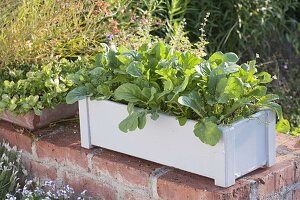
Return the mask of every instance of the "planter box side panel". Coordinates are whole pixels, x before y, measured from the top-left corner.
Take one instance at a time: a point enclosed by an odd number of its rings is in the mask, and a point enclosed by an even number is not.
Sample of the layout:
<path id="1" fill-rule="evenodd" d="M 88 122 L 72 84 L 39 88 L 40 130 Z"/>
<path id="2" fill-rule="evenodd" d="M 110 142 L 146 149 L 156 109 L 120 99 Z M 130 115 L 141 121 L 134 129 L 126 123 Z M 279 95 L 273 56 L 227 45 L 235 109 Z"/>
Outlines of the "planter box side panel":
<path id="1" fill-rule="evenodd" d="M 275 139 L 276 132 L 275 129 L 275 113 L 266 110 L 255 114 L 252 118 L 244 120 L 240 123 L 235 124 L 232 128 L 234 130 L 235 144 L 235 174 L 236 178 L 244 175 L 258 168 L 263 167 L 267 165 L 269 159 L 268 154 L 268 143 L 273 141 L 268 141 L 269 139 L 268 134 L 273 134 Z M 269 151 L 274 151 L 273 155 L 275 156 L 275 146 L 274 149 Z"/>
<path id="2" fill-rule="evenodd" d="M 90 125 L 91 141 L 92 145 L 98 146 L 123 153 L 162 164 L 178 168 L 187 171 L 209 177 L 215 179 L 219 177 L 224 177 L 225 169 L 225 155 L 223 139 L 214 147 L 204 144 L 194 135 L 193 130 L 195 122 L 190 120 L 184 126 L 180 126 L 174 117 L 161 114 L 158 120 L 154 121 L 147 118 L 147 123 L 144 129 L 126 133 L 121 132 L 118 128 L 119 123 L 128 116 L 126 106 L 108 101 L 89 101 L 88 105 Z"/>

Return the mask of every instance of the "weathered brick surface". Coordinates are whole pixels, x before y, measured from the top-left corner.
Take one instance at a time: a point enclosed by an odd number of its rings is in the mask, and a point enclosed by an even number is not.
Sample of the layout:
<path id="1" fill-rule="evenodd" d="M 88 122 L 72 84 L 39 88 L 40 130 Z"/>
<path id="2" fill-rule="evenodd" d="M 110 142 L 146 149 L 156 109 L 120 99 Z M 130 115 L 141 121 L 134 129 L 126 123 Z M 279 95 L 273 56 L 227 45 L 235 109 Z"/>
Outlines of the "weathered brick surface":
<path id="1" fill-rule="evenodd" d="M 82 192 L 87 189 L 87 195 L 92 196 L 98 199 L 105 200 L 113 200 L 117 199 L 117 191 L 111 187 L 99 181 L 94 180 L 88 177 L 78 175 L 75 173 L 69 172 L 65 172 L 64 177 L 65 183 L 70 185 L 78 193 Z"/>
<path id="2" fill-rule="evenodd" d="M 150 187 L 150 173 L 157 168 L 161 167 L 161 165 L 129 156 L 119 153 L 108 150 L 102 150 L 99 154 L 95 154 L 92 160 L 93 168 L 92 172 L 97 175 L 105 174 L 110 176 L 119 182 L 125 181 L 129 184 L 133 184 L 138 185 L 144 187 Z"/>
<path id="3" fill-rule="evenodd" d="M 154 200 L 154 199 L 145 194 L 146 195 L 140 194 L 136 194 L 134 190 L 130 191 L 126 191 L 124 197 L 122 197 L 122 199 L 127 200 Z"/>
<path id="4" fill-rule="evenodd" d="M 57 170 L 55 167 L 51 167 L 46 165 L 39 162 L 34 161 L 29 159 L 22 159 L 22 162 L 29 175 L 33 177 L 37 177 L 42 180 L 56 180 L 57 178 Z"/>
<path id="5" fill-rule="evenodd" d="M 24 165 L 31 175 L 43 179 L 62 180 L 69 184 L 79 192 L 88 189 L 88 194 L 99 199 L 117 200 L 147 200 L 156 199 L 157 195 L 164 200 L 192 200 L 196 199 L 205 200 L 226 200 L 237 199 L 246 200 L 250 198 L 255 199 L 277 198 L 300 200 L 300 139 L 281 134 L 277 134 L 277 162 L 273 167 L 257 170 L 236 181 L 234 186 L 227 188 L 216 187 L 212 179 L 173 169 L 160 176 L 154 176 L 154 170 L 163 166 L 150 162 L 108 150 L 97 148 L 90 150 L 84 149 L 80 147 L 80 139 L 78 123 L 60 124 L 54 127 L 43 129 L 33 133 L 33 135 L 27 133 L 8 123 L 0 121 L 0 139 L 4 139 L 12 145 L 16 145 L 20 149 L 26 152 L 23 156 L 29 159 L 23 159 Z M 297 187 L 293 192 L 285 189 Z M 32 148 L 33 137 L 34 139 L 36 148 Z M 88 155 L 91 155 L 91 163 L 89 163 Z M 254 183 L 255 187 L 250 183 Z"/>
<path id="6" fill-rule="evenodd" d="M 289 160 L 285 160 L 283 161 L 278 163 L 270 168 L 260 169 L 257 170 L 248 175 L 247 178 L 250 179 L 254 180 L 258 183 L 257 186 L 257 191 L 258 197 L 262 199 L 267 197 L 274 193 L 279 192 L 285 187 L 291 185 L 295 183 L 295 164 L 293 161 Z"/>
<path id="7" fill-rule="evenodd" d="M 235 185 L 226 189 L 219 187 L 215 186 L 213 180 L 211 179 L 189 173 L 178 170 L 173 170 L 160 177 L 157 182 L 157 189 L 159 197 L 163 199 L 169 200 L 196 199 L 202 200 L 211 199 L 215 200 L 228 199 L 249 199 L 250 191 L 250 185 L 248 181 L 238 180 Z"/>
<path id="8" fill-rule="evenodd" d="M 78 133 L 66 132 L 67 133 L 62 132 L 57 134 L 44 137 L 39 141 L 38 140 L 36 144 L 37 150 L 37 156 L 41 159 L 52 160 L 65 165 L 68 163 L 72 166 L 79 166 L 88 172 L 88 160 L 87 155 L 90 151 L 80 147 L 80 136 Z"/>
<path id="9" fill-rule="evenodd" d="M 30 135 L 23 129 L 13 125 L 7 122 L 0 120 L 0 141 L 4 140 L 4 141 L 8 142 L 11 146 L 17 146 L 19 151 L 20 150 L 25 151 L 29 153 L 32 153 L 32 148 L 31 150 L 32 145 L 32 141 L 33 141 Z"/>
<path id="10" fill-rule="evenodd" d="M 293 191 L 293 199 L 296 200 L 300 200 L 300 188 L 297 188 L 297 189 Z"/>

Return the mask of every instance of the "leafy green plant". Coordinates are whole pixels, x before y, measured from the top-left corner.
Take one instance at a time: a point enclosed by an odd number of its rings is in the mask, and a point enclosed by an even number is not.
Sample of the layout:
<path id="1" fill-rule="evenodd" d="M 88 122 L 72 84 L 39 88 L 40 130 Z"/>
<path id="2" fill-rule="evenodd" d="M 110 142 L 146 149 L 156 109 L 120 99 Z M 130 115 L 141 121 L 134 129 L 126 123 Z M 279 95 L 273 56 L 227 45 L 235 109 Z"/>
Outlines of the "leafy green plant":
<path id="1" fill-rule="evenodd" d="M 6 195 L 8 192 L 12 193 L 16 192 L 20 185 L 24 183 L 27 173 L 25 169 L 23 167 L 21 163 L 21 158 L 19 152 L 17 152 L 16 148 L 10 148 L 8 144 L 2 143 L 0 146 L 0 198 L 2 199 L 6 199 Z"/>
<path id="2" fill-rule="evenodd" d="M 273 101 L 278 99 L 277 95 L 267 93 L 267 84 L 272 81 L 271 75 L 266 72 L 258 73 L 254 61 L 238 65 L 238 57 L 233 53 L 225 53 L 217 52 L 210 56 L 208 60 L 195 56 L 188 52 L 175 51 L 160 41 L 154 44 L 144 44 L 136 51 L 121 47 L 117 49 L 106 46 L 105 51 L 96 57 L 96 66 L 93 70 L 81 69 L 71 77 L 77 87 L 68 93 L 66 100 L 68 104 L 87 97 L 99 100 L 107 99 L 128 104 L 128 117 L 119 124 L 119 128 L 124 132 L 132 131 L 138 128 L 142 129 L 146 123 L 146 115 L 150 115 L 153 120 L 158 119 L 160 111 L 176 116 L 180 125 L 184 125 L 187 119 L 197 120 L 194 130 L 195 135 L 204 143 L 214 145 L 219 141 L 221 133 L 217 125 L 222 124 L 230 124 L 244 117 L 248 117 L 257 111 L 267 108 L 274 110 L 280 119 L 279 128 L 283 128 L 288 122 L 283 119 L 281 106 Z"/>
<path id="3" fill-rule="evenodd" d="M 52 108 L 59 104 L 65 103 L 65 97 L 68 91 L 73 88 L 73 82 L 67 78 L 68 74 L 74 73 L 82 67 L 90 65 L 86 59 L 81 59 L 71 62 L 64 59 L 59 61 L 54 61 L 44 65 L 28 65 L 24 66 L 22 65 L 15 67 L 8 67 L 0 70 L 0 112 L 7 110 L 17 114 L 24 114 L 32 110 L 37 114 L 40 115 L 43 108 Z"/>

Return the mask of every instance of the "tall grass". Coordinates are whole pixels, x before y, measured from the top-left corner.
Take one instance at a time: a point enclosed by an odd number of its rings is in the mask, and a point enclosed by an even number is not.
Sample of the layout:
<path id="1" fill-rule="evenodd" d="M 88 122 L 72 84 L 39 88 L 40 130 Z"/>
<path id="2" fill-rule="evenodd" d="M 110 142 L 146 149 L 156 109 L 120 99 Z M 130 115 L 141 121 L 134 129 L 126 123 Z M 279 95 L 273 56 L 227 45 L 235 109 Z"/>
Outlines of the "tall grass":
<path id="1" fill-rule="evenodd" d="M 0 12 L 0 66 L 5 66 L 10 64 L 33 63 L 42 63 L 51 59 L 64 58 L 72 59 L 78 56 L 86 56 L 95 54 L 100 49 L 100 43 L 106 41 L 106 36 L 110 34 L 118 34 L 121 25 L 130 25 L 125 21 L 130 20 L 126 11 L 130 1 L 124 0 L 119 1 L 115 0 L 106 1 L 96 0 L 24 0 L 17 4 L 13 4 L 17 0 L 4 0 L 1 4 L 6 8 L 10 7 L 10 12 Z M 122 20 L 121 24 L 115 19 Z"/>

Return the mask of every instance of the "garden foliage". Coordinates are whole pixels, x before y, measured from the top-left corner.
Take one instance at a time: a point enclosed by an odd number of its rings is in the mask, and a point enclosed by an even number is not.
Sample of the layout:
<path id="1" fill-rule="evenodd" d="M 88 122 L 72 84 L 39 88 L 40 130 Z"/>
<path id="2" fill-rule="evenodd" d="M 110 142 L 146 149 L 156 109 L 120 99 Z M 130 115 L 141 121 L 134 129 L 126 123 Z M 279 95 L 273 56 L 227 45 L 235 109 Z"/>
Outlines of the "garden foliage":
<path id="1" fill-rule="evenodd" d="M 104 52 L 97 55 L 95 68 L 91 70 L 83 69 L 70 77 L 77 87 L 67 94 L 67 102 L 72 103 L 87 96 L 98 100 L 107 99 L 128 104 L 128 110 L 129 116 L 119 124 L 119 128 L 124 132 L 132 131 L 138 128 L 142 129 L 146 124 L 146 115 L 151 115 L 152 119 L 156 120 L 161 112 L 175 115 L 180 125 L 184 125 L 187 119 L 193 119 L 198 121 L 194 128 L 195 135 L 203 142 L 215 146 L 221 137 L 221 133 L 217 125 L 224 124 L 231 124 L 260 110 L 268 108 L 276 112 L 280 120 L 277 127 L 281 130 L 289 123 L 283 119 L 281 106 L 273 101 L 279 99 L 277 95 L 267 93 L 267 84 L 272 81 L 271 75 L 266 72 L 257 72 L 255 61 L 251 61 L 240 65 L 237 63 L 239 59 L 236 54 L 216 52 L 206 60 L 200 57 L 196 57 L 187 51 L 183 52 L 177 51 L 161 42 L 144 44 L 136 51 L 122 47 L 118 49 L 106 47 Z M 135 106 L 141 108 L 136 111 Z"/>

